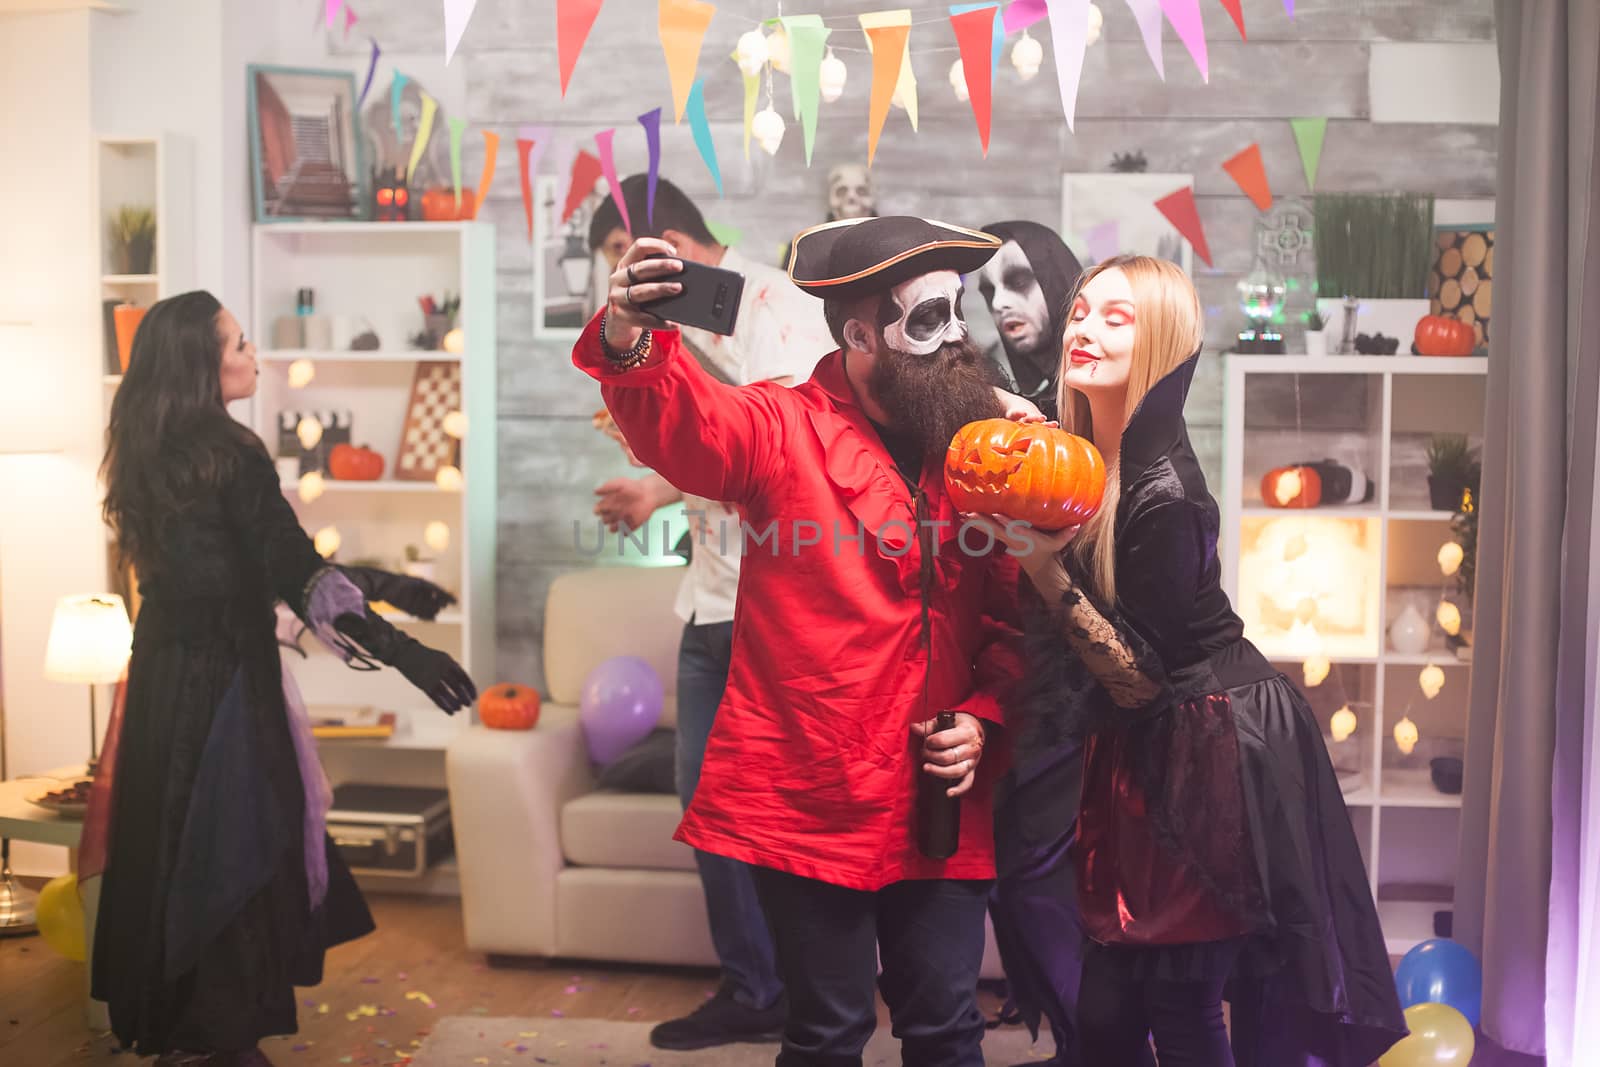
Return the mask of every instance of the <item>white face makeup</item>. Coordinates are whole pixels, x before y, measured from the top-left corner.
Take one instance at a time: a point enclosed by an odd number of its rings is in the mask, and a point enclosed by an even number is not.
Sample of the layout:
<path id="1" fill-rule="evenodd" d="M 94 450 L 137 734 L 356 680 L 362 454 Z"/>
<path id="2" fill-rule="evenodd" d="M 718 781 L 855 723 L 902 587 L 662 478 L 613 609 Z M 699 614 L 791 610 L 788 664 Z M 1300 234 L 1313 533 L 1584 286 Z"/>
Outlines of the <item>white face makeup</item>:
<path id="1" fill-rule="evenodd" d="M 897 318 L 882 328 L 883 337 L 891 348 L 915 355 L 927 355 L 936 351 L 943 345 L 960 341 L 967 336 L 966 324 L 961 316 L 962 288 L 959 275 L 953 271 L 938 271 L 912 278 L 892 288 L 889 295 L 898 313 Z"/>
<path id="2" fill-rule="evenodd" d="M 1016 241 L 1008 239 L 979 272 L 979 288 L 987 303 L 999 332 L 1010 351 L 1031 353 L 1049 339 L 1050 310 L 1031 265 Z"/>
<path id="3" fill-rule="evenodd" d="M 859 164 L 840 164 L 832 169 L 828 175 L 829 201 L 830 210 L 834 219 L 847 219 L 871 216 L 875 209 L 875 198 L 870 174 L 866 167 Z"/>

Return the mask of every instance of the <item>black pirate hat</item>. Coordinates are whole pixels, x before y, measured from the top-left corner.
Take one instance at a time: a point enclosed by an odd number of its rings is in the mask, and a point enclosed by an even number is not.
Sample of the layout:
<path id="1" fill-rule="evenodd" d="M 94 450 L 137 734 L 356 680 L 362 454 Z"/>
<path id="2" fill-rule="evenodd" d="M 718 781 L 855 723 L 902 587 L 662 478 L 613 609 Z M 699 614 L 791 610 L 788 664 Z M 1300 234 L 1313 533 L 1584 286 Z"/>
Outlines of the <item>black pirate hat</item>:
<path id="1" fill-rule="evenodd" d="M 984 232 L 911 216 L 885 216 L 827 222 L 804 230 L 795 237 L 788 273 L 797 286 L 817 297 L 846 299 L 887 289 L 910 278 L 940 270 L 966 273 L 980 268 L 1003 243 L 998 237 Z"/>

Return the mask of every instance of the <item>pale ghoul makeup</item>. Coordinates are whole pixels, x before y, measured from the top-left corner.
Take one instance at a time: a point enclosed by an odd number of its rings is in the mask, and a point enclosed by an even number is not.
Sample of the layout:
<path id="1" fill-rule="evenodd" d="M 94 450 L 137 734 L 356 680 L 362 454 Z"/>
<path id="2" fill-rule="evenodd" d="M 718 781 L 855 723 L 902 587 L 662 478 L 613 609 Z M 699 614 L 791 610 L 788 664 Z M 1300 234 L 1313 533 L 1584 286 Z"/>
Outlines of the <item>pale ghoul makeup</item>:
<path id="1" fill-rule="evenodd" d="M 1111 269 L 1096 275 L 1080 292 L 1071 310 L 1064 341 L 1065 368 L 1063 372 L 1067 384 L 1084 392 L 1123 389 L 1127 384 L 1137 327 L 1137 314 L 1131 287 L 1122 271 Z"/>
<path id="2" fill-rule="evenodd" d="M 952 271 L 937 271 L 907 280 L 892 288 L 889 294 L 897 317 L 882 325 L 882 336 L 891 348 L 914 355 L 928 355 L 938 351 L 941 346 L 963 340 L 967 334 L 966 325 L 960 315 L 961 285 L 959 275 Z"/>
<path id="3" fill-rule="evenodd" d="M 1009 353 L 1032 353 L 1050 340 L 1050 309 L 1032 266 L 1016 241 L 1006 241 L 979 273 L 979 287 Z"/>

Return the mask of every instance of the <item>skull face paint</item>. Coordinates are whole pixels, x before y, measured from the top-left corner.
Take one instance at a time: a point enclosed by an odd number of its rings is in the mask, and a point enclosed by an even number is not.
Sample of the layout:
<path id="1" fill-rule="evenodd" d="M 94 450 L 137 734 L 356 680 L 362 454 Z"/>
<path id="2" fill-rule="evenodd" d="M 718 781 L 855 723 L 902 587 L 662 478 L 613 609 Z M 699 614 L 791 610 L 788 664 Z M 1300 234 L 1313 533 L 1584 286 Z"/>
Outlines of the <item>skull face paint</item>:
<path id="1" fill-rule="evenodd" d="M 967 330 L 961 311 L 962 288 L 959 275 L 952 271 L 937 271 L 910 279 L 892 288 L 888 295 L 881 332 L 886 343 L 892 348 L 912 355 L 925 356 L 936 352 L 941 346 L 965 339 Z"/>

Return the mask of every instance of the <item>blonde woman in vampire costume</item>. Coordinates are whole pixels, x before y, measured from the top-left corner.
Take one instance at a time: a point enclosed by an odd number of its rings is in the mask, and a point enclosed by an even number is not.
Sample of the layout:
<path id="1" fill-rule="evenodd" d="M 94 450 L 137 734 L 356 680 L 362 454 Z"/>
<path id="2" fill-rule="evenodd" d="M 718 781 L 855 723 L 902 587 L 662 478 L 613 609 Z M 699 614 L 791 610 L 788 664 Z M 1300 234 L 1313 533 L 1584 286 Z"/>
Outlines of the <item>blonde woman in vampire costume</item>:
<path id="1" fill-rule="evenodd" d="M 1086 944 L 1077 1011 L 1080 1062 L 1097 1065 L 1149 1064 L 1151 1036 L 1160 1066 L 1366 1067 L 1406 1032 L 1363 862 L 1321 734 L 1303 695 L 1250 644 L 1219 583 L 1218 513 L 1187 437 L 1182 411 L 1203 338 L 1203 310 L 1190 280 L 1169 261 L 1128 255 L 1086 271 L 1072 300 L 1064 340 L 1059 404 L 1064 428 L 1095 441 L 1111 471 L 1103 508 L 1087 525 L 1056 534 L 1030 530 L 1009 539 L 1030 580 L 1029 675 L 1020 701 L 1016 765 L 1025 769 L 1032 754 L 1082 740 L 1084 754 L 1076 839 L 1070 850 Z M 997 831 L 1045 840 L 1066 831 L 1028 813 L 1061 805 L 1022 780 L 1005 808 L 1025 826 Z M 1232 1041 L 1224 1025 L 1222 999 L 1232 1001 Z"/>

